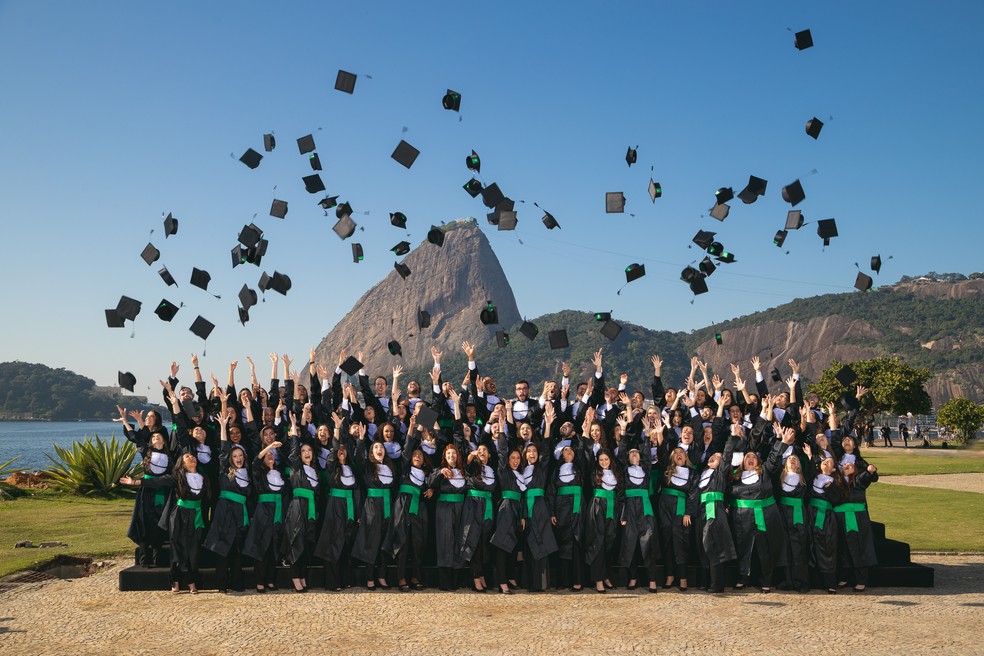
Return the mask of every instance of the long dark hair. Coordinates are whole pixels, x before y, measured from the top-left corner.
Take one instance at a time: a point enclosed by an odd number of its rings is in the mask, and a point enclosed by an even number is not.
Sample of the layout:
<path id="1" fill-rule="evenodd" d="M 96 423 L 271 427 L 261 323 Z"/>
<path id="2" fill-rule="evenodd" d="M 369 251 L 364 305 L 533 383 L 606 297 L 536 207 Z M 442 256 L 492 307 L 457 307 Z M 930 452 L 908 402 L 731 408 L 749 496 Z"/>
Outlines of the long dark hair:
<path id="1" fill-rule="evenodd" d="M 184 461 L 184 453 L 176 459 L 176 463 L 173 468 L 172 472 L 176 482 L 177 493 L 179 498 L 186 498 L 192 494 L 187 482 L 185 474 L 190 472 L 185 468 Z M 210 482 L 208 477 L 200 472 L 196 472 L 202 475 L 203 481 L 203 486 L 201 491 L 201 495 L 206 498 L 210 497 Z M 194 457 L 194 454 L 189 454 Z"/>
<path id="2" fill-rule="evenodd" d="M 379 464 L 385 464 L 390 470 L 391 474 L 395 476 L 396 472 L 393 464 L 384 447 L 383 451 L 384 455 L 381 463 L 377 463 L 372 460 L 372 446 L 377 443 L 384 444 L 383 440 L 376 440 L 371 443 L 368 451 L 366 455 L 366 462 L 368 472 L 372 478 L 378 479 Z"/>
<path id="3" fill-rule="evenodd" d="M 610 462 L 609 470 L 615 475 L 618 486 L 623 486 L 624 482 L 622 473 L 612 453 L 606 448 L 601 448 L 596 456 L 593 477 L 595 487 L 598 488 L 602 487 L 603 470 L 598 461 L 601 455 L 607 455 Z"/>

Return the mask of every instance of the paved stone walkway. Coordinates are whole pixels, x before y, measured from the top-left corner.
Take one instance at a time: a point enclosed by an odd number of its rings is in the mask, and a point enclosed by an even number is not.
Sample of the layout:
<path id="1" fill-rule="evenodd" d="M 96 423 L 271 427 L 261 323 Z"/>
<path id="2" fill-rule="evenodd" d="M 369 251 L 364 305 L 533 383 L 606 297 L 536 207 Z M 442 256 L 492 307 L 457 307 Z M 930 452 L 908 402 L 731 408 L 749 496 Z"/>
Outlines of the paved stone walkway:
<path id="1" fill-rule="evenodd" d="M 699 593 L 629 591 L 500 595 L 471 593 L 326 592 L 224 595 L 214 592 L 175 595 L 165 592 L 118 593 L 115 566 L 85 579 L 22 585 L 0 594 L 0 654 L 182 654 L 321 654 L 426 654 L 430 656 L 477 654 L 603 654 L 607 653 L 726 654 L 894 654 L 980 654 L 984 649 L 984 556 L 921 556 L 913 560 L 936 567 L 936 588 L 873 589 L 862 595 L 844 591 L 836 595 L 744 592 L 717 596 Z"/>
<path id="2" fill-rule="evenodd" d="M 984 473 L 957 473 L 953 474 L 903 475 L 886 475 L 879 480 L 886 484 L 890 484 L 945 489 L 978 493 L 984 494 Z"/>

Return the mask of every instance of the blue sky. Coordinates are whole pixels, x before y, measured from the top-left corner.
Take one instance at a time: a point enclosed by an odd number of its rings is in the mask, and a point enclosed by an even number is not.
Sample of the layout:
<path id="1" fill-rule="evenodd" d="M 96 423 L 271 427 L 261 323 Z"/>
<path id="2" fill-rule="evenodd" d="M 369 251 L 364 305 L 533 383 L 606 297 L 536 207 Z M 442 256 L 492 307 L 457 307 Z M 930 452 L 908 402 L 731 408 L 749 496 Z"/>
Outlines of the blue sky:
<path id="1" fill-rule="evenodd" d="M 983 3 L 720 2 L 241 3 L 0 2 L 0 114 L 5 139 L 0 151 L 4 332 L 0 357 L 64 366 L 111 385 L 119 368 L 136 374 L 141 392 L 203 345 L 187 328 L 199 313 L 216 324 L 202 368 L 222 375 L 230 359 L 251 355 L 265 379 L 268 351 L 287 352 L 301 361 L 363 293 L 393 268 L 389 248 L 404 238 L 419 244 L 431 224 L 475 215 L 484 226 L 486 209 L 460 188 L 469 177 L 463 158 L 474 148 L 482 158 L 482 178 L 520 201 L 516 233 L 487 232 L 526 317 L 564 309 L 613 310 L 616 317 L 655 329 L 688 330 L 807 296 L 852 290 L 856 269 L 878 253 L 886 260 L 876 285 L 932 270 L 970 273 L 981 268 L 979 251 L 965 245 L 984 236 L 974 210 L 984 144 L 980 123 Z M 255 289 L 261 268 L 229 266 L 229 254 L 241 227 L 255 220 L 271 242 L 261 270 L 287 272 L 294 286 L 286 298 L 272 292 L 244 328 L 237 321 L 235 294 L 245 282 Z M 294 140 L 310 132 L 315 136 L 328 190 L 354 206 L 367 259 L 355 266 L 349 250 L 299 181 L 311 171 Z M 697 229 L 713 229 L 739 262 L 723 266 L 708 280 L 711 293 L 694 298 L 678 274 L 699 252 L 686 247 Z M 840 235 L 824 250 L 812 224 L 790 235 L 782 251 L 771 244 L 789 209 L 778 191 L 799 177 L 808 197 L 799 207 L 808 220 L 836 217 Z M 718 186 L 743 187 L 751 173 L 768 180 L 767 195 L 748 207 L 736 200 L 723 224 L 706 215 Z M 123 294 L 144 301 L 134 331 L 106 329 L 103 312 Z M 236 160 L 249 147 L 262 151 L 262 134 L 273 131 L 279 146 L 253 171 Z M 408 171 L 388 157 L 402 136 L 422 151 Z M 218 300 L 187 284 L 193 266 L 209 270 Z M 152 311 L 161 298 L 186 303 L 170 325 L 159 321 Z M 353 96 L 332 89 L 339 67 L 360 74 Z M 645 262 L 648 275 L 615 295 L 631 262 Z M 627 214 L 604 214 L 607 191 L 624 191 Z M 461 117 L 440 107 L 448 87 L 462 92 Z M 817 46 L 800 52 L 793 47 L 793 31 L 810 28 Z M 160 262 L 149 268 L 138 256 L 149 239 L 163 252 Z M 169 211 L 181 220 L 178 235 L 164 240 L 160 218 Z M 808 138 L 802 126 L 814 115 L 827 122 L 818 142 Z M 273 197 L 291 203 L 286 221 L 267 216 Z M 547 232 L 534 200 L 555 215 L 563 229 Z M 410 237 L 387 222 L 394 210 L 408 215 Z M 664 192 L 654 205 L 647 195 L 651 167 Z M 164 263 L 181 288 L 166 288 L 155 273 Z M 628 169 L 623 155 L 638 144 L 639 162 Z"/>

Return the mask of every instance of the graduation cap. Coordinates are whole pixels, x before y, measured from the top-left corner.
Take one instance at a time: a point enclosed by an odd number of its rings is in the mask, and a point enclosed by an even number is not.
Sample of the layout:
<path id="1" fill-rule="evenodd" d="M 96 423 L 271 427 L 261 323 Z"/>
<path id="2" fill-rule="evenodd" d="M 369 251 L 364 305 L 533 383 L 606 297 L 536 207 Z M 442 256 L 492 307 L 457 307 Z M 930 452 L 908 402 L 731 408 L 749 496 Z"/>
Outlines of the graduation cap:
<path id="1" fill-rule="evenodd" d="M 710 216 L 720 221 L 724 221 L 729 214 L 730 210 L 730 206 L 723 203 L 719 203 L 714 206 L 710 211 Z"/>
<path id="2" fill-rule="evenodd" d="M 551 213 L 546 212 L 542 218 L 542 223 L 549 229 L 560 228 L 559 224 Z"/>
<path id="3" fill-rule="evenodd" d="M 390 249 L 396 256 L 401 256 L 406 254 L 410 252 L 411 248 L 409 242 L 405 241 L 402 241 Z"/>
<path id="4" fill-rule="evenodd" d="M 718 204 L 722 204 L 727 202 L 734 198 L 733 188 L 720 187 L 715 193 L 716 203 Z"/>
<path id="5" fill-rule="evenodd" d="M 821 120 L 816 117 L 814 117 L 807 121 L 805 128 L 806 134 L 816 140 L 819 136 L 824 124 Z"/>
<path id="6" fill-rule="evenodd" d="M 483 204 L 490 209 L 498 207 L 506 198 L 496 183 L 492 183 L 480 191 L 483 199 Z"/>
<path id="7" fill-rule="evenodd" d="M 417 414 L 417 425 L 429 431 L 433 431 L 436 423 L 438 422 L 439 416 L 437 412 L 425 404 L 423 404 Z"/>
<path id="8" fill-rule="evenodd" d="M 517 213 L 514 211 L 507 211 L 499 213 L 498 228 L 499 231 L 510 231 L 515 229 L 518 222 Z"/>
<path id="9" fill-rule="evenodd" d="M 735 258 L 734 254 L 723 249 L 719 254 L 715 256 L 719 263 L 731 263 L 735 262 Z"/>
<path id="10" fill-rule="evenodd" d="M 649 185 L 648 191 L 652 201 L 654 203 L 656 199 L 661 197 L 662 191 L 661 184 L 651 179 Z"/>
<path id="11" fill-rule="evenodd" d="M 398 274 L 405 280 L 411 273 L 411 271 L 408 266 L 403 263 L 398 262 L 394 263 L 394 267 Z"/>
<path id="12" fill-rule="evenodd" d="M 594 316 L 594 320 L 599 322 L 603 321 L 607 321 L 611 320 L 611 312 L 598 312 L 593 315 Z"/>
<path id="13" fill-rule="evenodd" d="M 848 387 L 852 386 L 857 379 L 857 375 L 850 366 L 845 364 L 838 371 L 835 375 L 836 380 L 842 385 Z"/>
<path id="14" fill-rule="evenodd" d="M 681 280 L 689 283 L 696 279 L 701 277 L 701 272 L 697 269 L 689 265 L 681 271 Z"/>
<path id="15" fill-rule="evenodd" d="M 297 144 L 300 154 L 304 154 L 315 151 L 316 147 L 312 133 L 297 139 Z"/>
<path id="16" fill-rule="evenodd" d="M 781 374 L 777 368 L 772 368 L 770 373 L 771 379 L 775 382 L 781 382 L 782 380 Z"/>
<path id="17" fill-rule="evenodd" d="M 247 259 L 247 254 L 243 250 L 241 245 L 237 244 L 231 251 L 232 268 L 235 268 L 241 264 L 246 263 Z"/>
<path id="18" fill-rule="evenodd" d="M 632 164 L 636 163 L 637 159 L 637 150 L 629 146 L 625 158 L 628 166 L 631 167 Z"/>
<path id="19" fill-rule="evenodd" d="M 339 368 L 349 376 L 354 376 L 365 366 L 355 356 L 348 356 L 346 360 L 339 365 Z"/>
<path id="20" fill-rule="evenodd" d="M 446 110 L 459 111 L 461 100 L 461 94 L 455 91 L 448 89 L 442 100 L 442 105 Z"/>
<path id="21" fill-rule="evenodd" d="M 429 312 L 418 307 L 417 312 L 417 324 L 419 329 L 423 329 L 428 328 L 431 324 L 431 317 Z"/>
<path id="22" fill-rule="evenodd" d="M 190 283 L 195 286 L 207 291 L 208 285 L 211 279 L 210 275 L 207 271 L 196 268 L 193 268 Z"/>
<path id="23" fill-rule="evenodd" d="M 118 372 L 118 386 L 131 392 L 133 392 L 136 384 L 136 379 L 131 372 Z"/>
<path id="24" fill-rule="evenodd" d="M 699 230 L 692 240 L 697 245 L 702 249 L 706 250 L 710 247 L 714 240 L 716 233 L 714 232 Z"/>
<path id="25" fill-rule="evenodd" d="M 477 197 L 483 190 L 483 184 L 478 180 L 473 178 L 463 185 L 463 187 L 468 194 L 473 198 Z"/>
<path id="26" fill-rule="evenodd" d="M 237 307 L 238 314 L 240 322 L 244 327 L 249 320 L 249 315 L 248 310 L 241 307 Z"/>
<path id="27" fill-rule="evenodd" d="M 308 193 L 318 193 L 326 190 L 323 182 L 319 174 L 314 174 L 303 177 L 302 180 Z"/>
<path id="28" fill-rule="evenodd" d="M 790 210 L 787 214 L 785 226 L 784 230 L 798 230 L 804 223 L 804 219 L 800 210 Z"/>
<path id="29" fill-rule="evenodd" d="M 870 263 L 870 267 L 876 274 L 880 272 L 882 262 L 880 256 L 876 254 L 876 256 L 871 257 Z"/>
<path id="30" fill-rule="evenodd" d="M 149 265 L 150 265 L 157 261 L 160 257 L 160 251 L 150 243 L 148 243 L 141 253 L 140 257 Z"/>
<path id="31" fill-rule="evenodd" d="M 470 171 L 480 172 L 480 168 L 481 164 L 480 158 L 476 152 L 472 149 L 471 155 L 466 157 L 466 166 Z"/>
<path id="32" fill-rule="evenodd" d="M 158 272 L 160 277 L 164 281 L 167 286 L 178 286 L 175 280 L 165 266 L 161 268 Z"/>
<path id="33" fill-rule="evenodd" d="M 775 233 L 774 239 L 774 245 L 781 248 L 788 234 L 788 230 L 780 230 Z"/>
<path id="34" fill-rule="evenodd" d="M 614 341 L 618 336 L 622 330 L 622 326 L 616 322 L 611 320 L 605 322 L 600 330 L 601 334 L 611 341 Z"/>
<path id="35" fill-rule="evenodd" d="M 252 223 L 244 226 L 239 234 L 238 239 L 239 243 L 248 248 L 257 245 L 262 237 L 262 230 L 257 226 Z"/>
<path id="36" fill-rule="evenodd" d="M 845 410 L 850 411 L 860 408 L 860 403 L 854 395 L 845 392 L 839 399 L 840 404 Z"/>
<path id="37" fill-rule="evenodd" d="M 276 142 L 275 138 L 273 134 L 263 134 L 264 149 L 266 152 L 270 152 L 274 150 L 276 146 Z"/>
<path id="38" fill-rule="evenodd" d="M 443 247 L 445 240 L 445 233 L 440 227 L 432 225 L 427 234 L 427 241 L 439 247 Z"/>
<path id="39" fill-rule="evenodd" d="M 352 236 L 356 227 L 356 223 L 351 219 L 350 215 L 345 214 L 338 220 L 332 229 L 342 240 L 346 239 Z"/>
<path id="40" fill-rule="evenodd" d="M 337 206 L 335 214 L 337 218 L 341 218 L 345 216 L 353 214 L 353 210 L 351 206 L 348 201 Z"/>
<path id="41" fill-rule="evenodd" d="M 805 193 L 799 180 L 798 179 L 791 183 L 783 187 L 781 193 L 783 200 L 789 203 L 794 207 L 805 199 Z"/>
<path id="42" fill-rule="evenodd" d="M 567 348 L 569 345 L 568 337 L 566 329 L 548 331 L 548 341 L 549 345 L 552 350 Z"/>
<path id="43" fill-rule="evenodd" d="M 854 287 L 861 291 L 867 291 L 871 288 L 873 283 L 873 279 L 869 276 L 859 271 L 857 275 Z"/>
<path id="44" fill-rule="evenodd" d="M 499 348 L 505 348 L 509 343 L 509 336 L 504 330 L 499 330 L 495 333 L 497 344 Z"/>
<path id="45" fill-rule="evenodd" d="M 835 219 L 831 218 L 832 219 L 825 219 L 818 221 L 817 234 L 824 240 L 824 246 L 829 245 L 829 240 L 834 237 L 838 236 L 837 228 Z"/>
<path id="46" fill-rule="evenodd" d="M 393 355 L 402 357 L 402 351 L 400 343 L 395 340 L 391 340 L 393 341 L 388 342 L 387 347 L 388 351 Z"/>
<path id="47" fill-rule="evenodd" d="M 391 155 L 393 159 L 409 170 L 421 152 L 404 140 L 401 140 Z"/>
<path id="48" fill-rule="evenodd" d="M 709 292 L 704 275 L 699 275 L 689 282 L 689 286 L 694 296 Z"/>
<path id="49" fill-rule="evenodd" d="M 241 306 L 246 310 L 257 304 L 257 295 L 256 291 L 251 289 L 245 284 L 244 284 L 238 295 Z"/>
<path id="50" fill-rule="evenodd" d="M 401 212 L 397 212 L 393 213 L 390 213 L 390 221 L 392 226 L 401 228 L 405 229 L 407 222 L 407 218 L 405 214 Z"/>
<path id="51" fill-rule="evenodd" d="M 265 293 L 270 286 L 272 279 L 267 273 L 263 272 L 258 282 L 258 287 L 261 292 Z"/>
<path id="52" fill-rule="evenodd" d="M 364 257 L 363 246 L 359 243 L 352 243 L 352 254 L 354 263 L 358 263 L 363 261 Z"/>
<path id="53" fill-rule="evenodd" d="M 274 199 L 271 206 L 270 215 L 274 217 L 284 219 L 288 211 L 288 202 L 282 200 Z"/>
<path id="54" fill-rule="evenodd" d="M 105 316 L 108 328 L 121 328 L 125 326 L 125 319 L 120 315 L 116 309 L 105 309 Z"/>
<path id="55" fill-rule="evenodd" d="M 164 220 L 164 229 L 166 238 L 177 233 L 178 229 L 178 221 L 170 212 Z"/>
<path id="56" fill-rule="evenodd" d="M 722 345 L 723 341 L 722 334 L 718 332 L 719 333 L 715 333 L 715 340 L 717 345 Z"/>
<path id="57" fill-rule="evenodd" d="M 309 156 L 309 162 L 311 169 L 315 171 L 319 171 L 323 170 L 321 164 L 319 155 L 316 153 L 311 153 Z"/>
<path id="58" fill-rule="evenodd" d="M 338 196 L 327 196 L 327 197 L 320 199 L 317 203 L 322 209 L 327 210 L 337 206 L 337 200 Z"/>
<path id="59" fill-rule="evenodd" d="M 524 321 L 519 328 L 519 332 L 524 336 L 531 341 L 535 339 L 538 334 L 539 330 L 536 324 L 528 321 Z"/>
<path id="60" fill-rule="evenodd" d="M 199 315 L 190 327 L 189 330 L 198 337 L 206 340 L 215 327 L 213 324 L 200 315 Z"/>
<path id="61" fill-rule="evenodd" d="M 748 185 L 738 194 L 738 198 L 745 204 L 751 204 L 755 202 L 759 196 L 764 196 L 767 185 L 767 181 L 750 174 Z"/>
<path id="62" fill-rule="evenodd" d="M 170 322 L 177 313 L 180 308 L 163 298 L 154 312 L 160 319 L 166 322 Z"/>
<path id="63" fill-rule="evenodd" d="M 624 213 L 625 198 L 623 192 L 606 192 L 606 213 Z"/>
<path id="64" fill-rule="evenodd" d="M 142 303 L 139 301 L 125 296 L 121 296 L 115 311 L 122 319 L 126 319 L 134 321 L 141 309 Z"/>
<path id="65" fill-rule="evenodd" d="M 485 325 L 499 324 L 497 309 L 492 301 L 487 301 L 485 306 L 480 313 L 480 320 Z"/>
<path id="66" fill-rule="evenodd" d="M 275 271 L 270 280 L 269 288 L 285 296 L 291 287 L 292 285 L 290 278 L 286 275 Z"/>
<path id="67" fill-rule="evenodd" d="M 352 94 L 354 91 L 357 75 L 340 69 L 337 75 L 334 87 L 337 90 L 347 93 Z"/>
<path id="68" fill-rule="evenodd" d="M 238 159 L 251 169 L 255 169 L 258 167 L 263 156 L 259 153 L 251 148 L 250 148 Z"/>
<path id="69" fill-rule="evenodd" d="M 709 276 L 716 270 L 716 266 L 714 264 L 711 260 L 709 256 L 705 256 L 705 257 L 699 264 L 699 269 L 705 276 Z"/>
<path id="70" fill-rule="evenodd" d="M 645 276 L 645 264 L 631 263 L 625 270 L 626 284 Z"/>
<path id="71" fill-rule="evenodd" d="M 795 33 L 794 38 L 794 44 L 797 50 L 803 50 L 812 47 L 814 44 L 810 30 L 806 30 Z"/>

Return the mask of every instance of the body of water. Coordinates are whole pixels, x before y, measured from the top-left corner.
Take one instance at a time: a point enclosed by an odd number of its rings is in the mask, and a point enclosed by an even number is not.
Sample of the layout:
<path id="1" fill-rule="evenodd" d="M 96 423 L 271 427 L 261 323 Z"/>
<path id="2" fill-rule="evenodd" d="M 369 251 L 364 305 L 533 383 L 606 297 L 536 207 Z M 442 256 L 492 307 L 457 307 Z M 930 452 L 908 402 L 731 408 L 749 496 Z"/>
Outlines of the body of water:
<path id="1" fill-rule="evenodd" d="M 0 421 L 0 464 L 16 456 L 21 456 L 12 466 L 32 470 L 48 468 L 51 464 L 45 454 L 55 457 L 54 444 L 68 449 L 74 441 L 82 441 L 84 437 L 97 435 L 105 441 L 115 435 L 118 440 L 125 440 L 121 424 L 112 422 L 50 422 Z"/>

